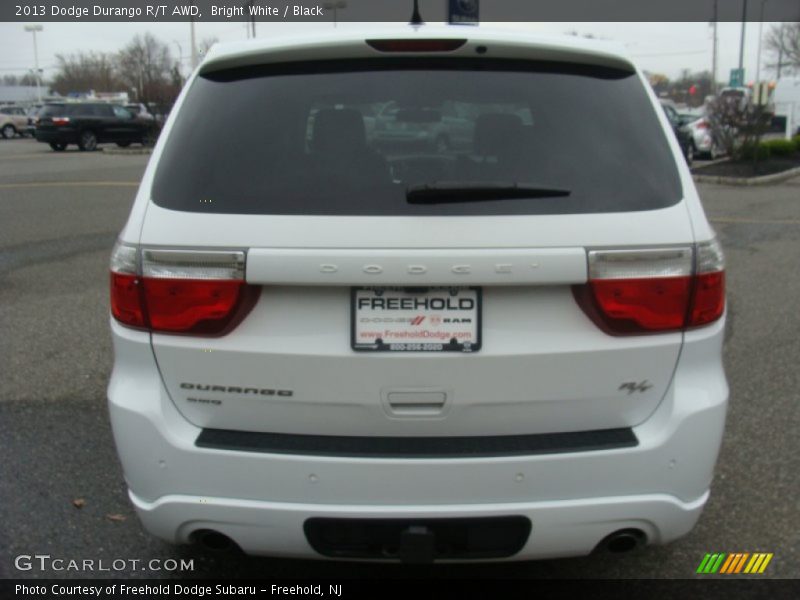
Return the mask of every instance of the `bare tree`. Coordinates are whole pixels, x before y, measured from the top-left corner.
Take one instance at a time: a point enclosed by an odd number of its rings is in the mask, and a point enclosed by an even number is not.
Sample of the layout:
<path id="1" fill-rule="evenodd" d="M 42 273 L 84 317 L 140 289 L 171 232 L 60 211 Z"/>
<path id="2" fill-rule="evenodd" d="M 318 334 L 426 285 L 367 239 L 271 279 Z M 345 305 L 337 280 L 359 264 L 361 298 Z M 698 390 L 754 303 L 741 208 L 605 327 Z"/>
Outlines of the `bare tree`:
<path id="1" fill-rule="evenodd" d="M 766 67 L 775 70 L 778 74 L 790 72 L 800 73 L 800 23 L 782 23 L 771 27 L 765 41 L 765 47 L 773 60 Z"/>
<path id="2" fill-rule="evenodd" d="M 651 86 L 659 97 L 660 96 L 668 91 L 670 84 L 669 78 L 664 74 L 645 71 L 645 74 Z"/>
<path id="3" fill-rule="evenodd" d="M 8 86 L 36 86 L 36 79 L 32 73 L 28 73 L 21 76 L 10 74 L 2 76 L 2 84 Z"/>
<path id="4" fill-rule="evenodd" d="M 212 46 L 220 41 L 215 35 L 211 37 L 207 37 L 202 40 L 199 46 L 199 50 L 200 54 L 205 55 L 209 51 Z"/>
<path id="5" fill-rule="evenodd" d="M 160 41 L 148 32 L 143 35 L 136 35 L 131 42 L 120 51 L 117 56 L 117 69 L 119 77 L 124 83 L 128 89 L 136 89 L 137 100 L 149 106 L 153 104 L 167 104 L 172 102 L 180 89 L 180 84 L 176 85 L 175 76 L 175 64 L 168 45 Z"/>
<path id="6" fill-rule="evenodd" d="M 76 54 L 66 55 L 56 55 L 57 71 L 52 82 L 52 88 L 60 94 L 67 94 L 71 92 L 85 92 L 91 90 L 102 92 L 109 92 L 118 91 L 121 84 L 116 75 L 113 57 L 109 54 L 98 52 L 79 52 Z"/>
<path id="7" fill-rule="evenodd" d="M 713 94 L 714 87 L 713 76 L 709 71 L 691 72 L 687 69 L 682 69 L 680 78 L 668 84 L 669 97 L 677 102 L 681 102 L 693 107 L 698 107 L 703 105 L 706 97 Z"/>
<path id="8" fill-rule="evenodd" d="M 723 150 L 733 160 L 741 160 L 752 157 L 754 173 L 757 168 L 759 157 L 759 146 L 761 139 L 771 119 L 771 115 L 761 106 L 751 102 L 745 97 L 720 95 L 708 104 L 707 118 L 710 124 L 715 145 Z"/>
<path id="9" fill-rule="evenodd" d="M 136 100 L 149 106 L 171 104 L 180 90 L 181 82 L 180 73 L 168 46 L 149 33 L 133 37 L 135 38 L 115 55 L 96 52 L 80 52 L 66 56 L 57 54 L 57 71 L 52 84 L 53 89 L 62 94 L 73 92 L 108 92 L 135 91 Z"/>
<path id="10" fill-rule="evenodd" d="M 18 85 L 23 86 L 37 86 L 37 79 L 33 73 L 28 73 L 18 78 Z"/>

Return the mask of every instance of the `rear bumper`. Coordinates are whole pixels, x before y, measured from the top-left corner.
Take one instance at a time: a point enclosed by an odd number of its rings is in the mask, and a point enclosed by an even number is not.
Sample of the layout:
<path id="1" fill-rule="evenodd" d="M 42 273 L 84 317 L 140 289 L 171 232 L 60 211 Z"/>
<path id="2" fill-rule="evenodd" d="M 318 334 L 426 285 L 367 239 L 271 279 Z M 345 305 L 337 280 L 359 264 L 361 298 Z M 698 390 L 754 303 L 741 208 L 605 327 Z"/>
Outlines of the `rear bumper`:
<path id="1" fill-rule="evenodd" d="M 591 552 L 604 537 L 622 529 L 639 529 L 651 543 L 664 543 L 688 533 L 697 521 L 708 496 L 707 492 L 691 502 L 683 502 L 669 495 L 624 496 L 541 502 L 493 504 L 466 504 L 435 506 L 381 506 L 280 503 L 191 496 L 165 496 L 150 504 L 131 492 L 130 497 L 141 520 L 147 530 L 172 542 L 186 542 L 194 531 L 213 530 L 224 534 L 234 541 L 247 553 L 300 558 L 320 557 L 311 547 L 304 533 L 304 524 L 312 517 L 343 518 L 405 519 L 474 518 L 502 516 L 525 516 L 532 522 L 532 529 L 525 545 L 512 559 L 518 560 L 585 555 Z"/>
<path id="2" fill-rule="evenodd" d="M 709 134 L 705 133 L 694 135 L 693 139 L 694 141 L 696 150 L 703 153 L 707 152 L 711 152 L 713 145 L 713 139 Z"/>
<path id="3" fill-rule="evenodd" d="M 34 134 L 37 141 L 47 143 L 64 143 L 66 144 L 77 143 L 78 139 L 78 133 L 75 131 L 44 131 L 40 129 L 35 129 Z"/>
<path id="4" fill-rule="evenodd" d="M 639 443 L 633 447 L 523 456 L 499 456 L 468 458 L 378 458 L 281 454 L 198 447 L 195 442 L 202 431 L 179 414 L 163 387 L 146 334 L 112 325 L 117 358 L 109 387 L 109 404 L 113 429 L 131 498 L 145 528 L 160 538 L 176 543 L 188 542 L 193 532 L 207 528 L 226 534 L 249 553 L 302 557 L 319 557 L 305 538 L 303 523 L 311 517 L 433 518 L 520 515 L 530 518 L 533 530 L 523 549 L 511 558 L 524 559 L 588 554 L 605 536 L 621 529 L 640 529 L 651 543 L 666 543 L 687 533 L 696 522 L 707 498 L 724 425 L 728 391 L 721 363 L 723 320 L 711 326 L 687 333 L 676 373 L 663 401 L 645 421 L 632 428 Z"/>

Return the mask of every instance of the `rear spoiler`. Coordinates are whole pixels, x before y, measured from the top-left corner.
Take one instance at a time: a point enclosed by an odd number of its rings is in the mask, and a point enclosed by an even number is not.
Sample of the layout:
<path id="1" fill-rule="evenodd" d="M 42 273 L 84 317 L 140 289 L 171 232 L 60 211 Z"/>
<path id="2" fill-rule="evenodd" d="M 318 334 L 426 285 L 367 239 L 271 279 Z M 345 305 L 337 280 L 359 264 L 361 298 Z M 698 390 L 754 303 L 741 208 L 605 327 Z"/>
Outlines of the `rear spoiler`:
<path id="1" fill-rule="evenodd" d="M 282 45 L 277 43 L 254 46 L 250 43 L 243 42 L 232 44 L 216 52 L 214 48 L 198 71 L 200 75 L 242 67 L 280 63 L 301 63 L 355 59 L 368 59 L 388 56 L 385 48 L 394 43 L 413 42 L 414 38 L 369 35 L 363 38 L 350 38 L 346 39 L 325 37 L 309 38 L 291 45 Z M 482 58 L 541 61 L 610 68 L 634 73 L 636 69 L 629 60 L 618 54 L 579 44 L 568 44 L 556 40 L 536 41 L 515 37 L 500 39 L 478 35 L 465 39 L 462 34 L 459 38 L 433 35 L 429 38 L 443 43 L 447 40 L 461 42 L 450 44 L 446 52 L 441 49 L 448 44 L 433 45 L 429 48 L 416 51 L 403 51 L 403 56 L 442 56 L 464 58 Z"/>

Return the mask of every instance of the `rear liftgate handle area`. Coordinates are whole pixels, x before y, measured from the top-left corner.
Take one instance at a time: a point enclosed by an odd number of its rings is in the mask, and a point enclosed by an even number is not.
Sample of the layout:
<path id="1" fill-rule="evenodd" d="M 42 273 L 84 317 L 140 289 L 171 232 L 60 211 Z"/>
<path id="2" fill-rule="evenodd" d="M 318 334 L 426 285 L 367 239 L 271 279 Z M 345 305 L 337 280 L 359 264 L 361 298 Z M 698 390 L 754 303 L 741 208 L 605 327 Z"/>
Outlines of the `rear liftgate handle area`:
<path id="1" fill-rule="evenodd" d="M 447 393 L 443 391 L 429 391 L 390 391 L 385 395 L 389 412 L 394 416 L 437 416 L 443 414 L 447 398 Z"/>
<path id="2" fill-rule="evenodd" d="M 433 562 L 435 549 L 435 534 L 428 527 L 419 525 L 413 525 L 401 532 L 399 554 L 400 559 L 403 563 L 414 564 L 425 564 Z"/>

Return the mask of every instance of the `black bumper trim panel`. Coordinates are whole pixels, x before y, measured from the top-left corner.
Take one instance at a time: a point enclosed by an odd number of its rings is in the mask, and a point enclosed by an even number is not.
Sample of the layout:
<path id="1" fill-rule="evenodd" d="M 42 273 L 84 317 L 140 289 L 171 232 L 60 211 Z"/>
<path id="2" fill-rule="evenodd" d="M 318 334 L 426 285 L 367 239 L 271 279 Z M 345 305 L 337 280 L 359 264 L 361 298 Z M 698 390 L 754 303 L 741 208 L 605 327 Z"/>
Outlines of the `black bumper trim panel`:
<path id="1" fill-rule="evenodd" d="M 196 447 L 223 450 L 299 455 L 380 458 L 426 459 L 437 458 L 466 458 L 570 453 L 635 447 L 639 443 L 631 428 L 619 428 L 593 431 L 522 435 L 462 437 L 373 437 L 331 436 L 252 432 L 203 428 L 195 443 Z"/>
<path id="2" fill-rule="evenodd" d="M 530 536 L 532 525 L 528 517 L 511 515 L 498 517 L 393 519 L 369 518 L 310 518 L 304 522 L 304 531 L 310 545 L 321 555 L 333 558 L 372 559 L 394 559 L 406 563 L 430 563 L 436 560 L 458 560 L 504 558 L 518 553 L 524 546 Z"/>

